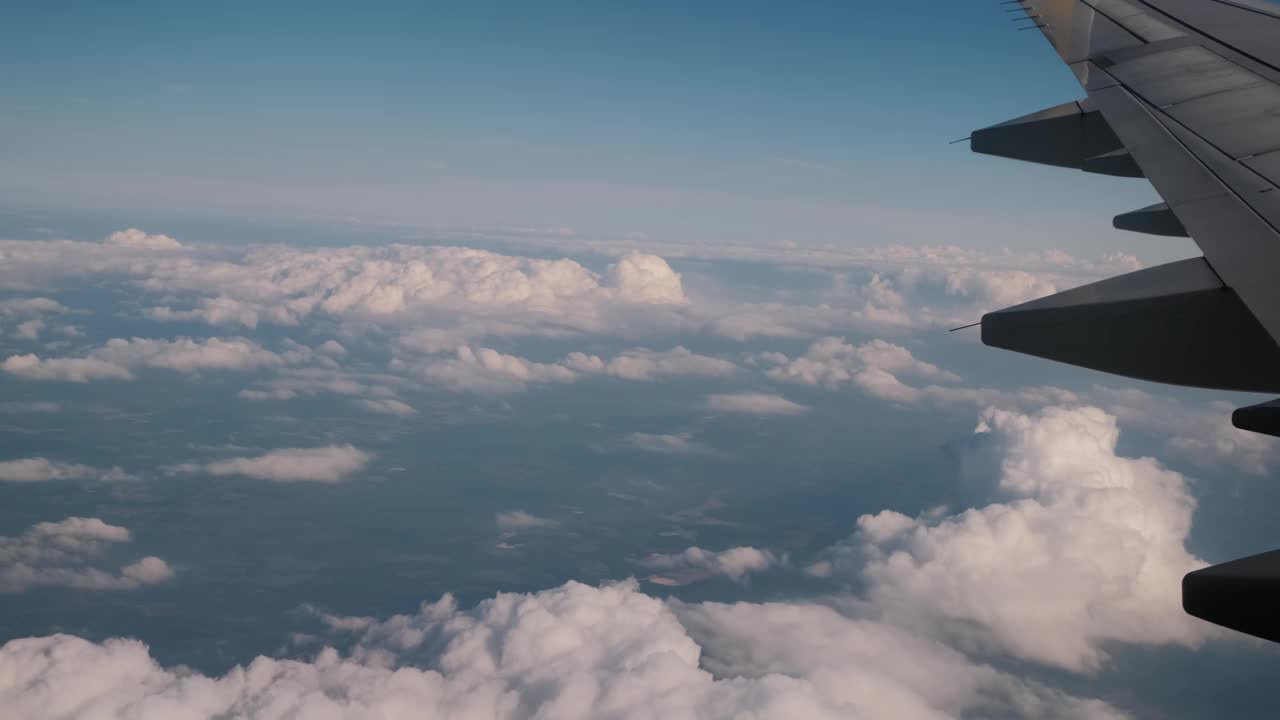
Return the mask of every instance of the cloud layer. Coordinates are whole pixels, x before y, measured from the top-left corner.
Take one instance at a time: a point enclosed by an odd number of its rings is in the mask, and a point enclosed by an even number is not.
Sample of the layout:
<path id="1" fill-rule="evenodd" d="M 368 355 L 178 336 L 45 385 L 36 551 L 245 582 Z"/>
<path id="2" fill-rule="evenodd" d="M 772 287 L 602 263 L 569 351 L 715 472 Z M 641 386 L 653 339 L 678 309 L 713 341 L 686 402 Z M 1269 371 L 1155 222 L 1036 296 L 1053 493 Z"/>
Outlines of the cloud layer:
<path id="1" fill-rule="evenodd" d="M 642 348 L 628 350 L 608 359 L 595 355 L 575 351 L 557 362 L 543 363 L 500 352 L 491 348 L 459 346 L 450 357 L 432 358 L 419 364 L 418 372 L 429 383 L 453 390 L 498 393 L 523 391 L 531 384 L 570 383 L 594 376 L 609 377 L 631 381 L 652 381 L 660 378 L 683 377 L 729 377 L 737 371 L 737 366 L 728 361 L 697 354 L 678 346 L 669 351 L 654 351 Z M 404 369 L 411 366 L 401 362 L 397 367 Z"/>
<path id="2" fill-rule="evenodd" d="M 214 337 L 203 339 L 180 338 L 169 340 L 135 338 L 127 339 L 116 338 L 93 350 L 86 357 L 70 358 L 42 358 L 35 354 L 12 355 L 0 363 L 0 369 L 21 379 L 60 381 L 82 383 L 94 380 L 134 380 L 134 370 L 140 368 L 159 368 L 185 373 L 193 373 L 204 370 L 246 370 L 284 365 L 290 358 L 264 349 L 255 342 L 242 338 L 223 339 Z"/>
<path id="3" fill-rule="evenodd" d="M 916 639 L 893 627 L 849 619 L 825 607 L 806 605 L 700 605 L 678 609 L 640 592 L 632 582 L 594 587 L 572 583 L 530 595 L 501 594 L 469 610 L 460 610 L 451 597 L 423 606 L 419 613 L 350 627 L 368 627 L 349 655 L 328 648 L 308 662 L 259 658 L 218 678 L 158 667 L 141 643 L 116 639 L 97 644 L 66 635 L 14 640 L 0 648 L 0 704 L 22 717 L 38 720 L 91 711 L 101 717 L 351 717 L 455 719 L 717 717 L 794 718 L 945 718 L 976 712 L 1035 718 L 1117 718 L 1123 716 L 1102 703 L 1075 698 L 1008 676 L 933 642 Z"/>

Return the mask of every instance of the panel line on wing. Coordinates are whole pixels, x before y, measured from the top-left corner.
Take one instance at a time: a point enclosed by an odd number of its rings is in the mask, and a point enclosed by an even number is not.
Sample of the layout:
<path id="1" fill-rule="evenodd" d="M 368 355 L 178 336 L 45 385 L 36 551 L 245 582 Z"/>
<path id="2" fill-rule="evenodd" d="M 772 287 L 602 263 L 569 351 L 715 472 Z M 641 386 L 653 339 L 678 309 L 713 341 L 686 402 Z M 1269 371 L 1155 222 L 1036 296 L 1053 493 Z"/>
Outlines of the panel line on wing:
<path id="1" fill-rule="evenodd" d="M 1126 0 L 1079 0 L 1084 4 L 1090 6 L 1097 12 L 1144 42 L 1149 43 L 1173 39 L 1184 36 L 1183 32 L 1136 6 Z M 1122 16 L 1122 12 L 1128 12 Z"/>
<path id="2" fill-rule="evenodd" d="M 1229 49 L 1234 52 L 1273 71 L 1280 73 L 1280 68 L 1264 59 L 1259 57 L 1200 28 L 1188 25 L 1173 15 L 1160 9 L 1147 0 L 1134 0 L 1141 3 L 1155 12 L 1189 29 L 1194 33 L 1202 37 Z M 1241 7 L 1231 3 L 1225 3 L 1235 7 Z M 1247 10 L 1249 8 L 1239 8 Z"/>
<path id="3" fill-rule="evenodd" d="M 1126 143 L 1143 163 L 1150 179 L 1187 228 L 1214 268 L 1241 297 L 1249 308 L 1273 337 L 1280 337 L 1280 289 L 1263 269 L 1280 263 L 1280 248 L 1275 242 L 1277 231 L 1275 224 L 1220 171 L 1229 168 L 1234 171 L 1257 174 L 1220 154 L 1221 170 L 1211 163 L 1218 151 L 1179 123 L 1164 124 L 1158 110 L 1124 87 L 1118 86 L 1093 94 L 1108 117 L 1115 113 L 1117 131 L 1123 134 L 1138 133 L 1142 139 L 1130 138 Z M 1204 146 L 1197 150 L 1187 143 L 1194 142 Z M 1257 197 L 1275 197 L 1276 192 Z"/>

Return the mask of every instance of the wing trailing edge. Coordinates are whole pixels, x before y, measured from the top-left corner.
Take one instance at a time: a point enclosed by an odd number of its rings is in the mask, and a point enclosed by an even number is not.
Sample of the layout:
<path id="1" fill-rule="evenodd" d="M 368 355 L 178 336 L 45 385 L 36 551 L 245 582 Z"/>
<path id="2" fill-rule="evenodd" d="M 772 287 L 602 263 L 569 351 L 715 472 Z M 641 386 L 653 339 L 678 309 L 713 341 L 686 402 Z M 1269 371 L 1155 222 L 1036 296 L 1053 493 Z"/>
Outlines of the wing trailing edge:
<path id="1" fill-rule="evenodd" d="M 1116 216 L 1113 220 L 1113 226 L 1117 229 L 1147 234 L 1172 237 L 1190 237 L 1185 227 L 1168 205 L 1163 202 Z"/>
<path id="2" fill-rule="evenodd" d="M 1218 625 L 1275 642 L 1280 642 L 1280 614 L 1275 611 L 1280 605 L 1280 549 L 1216 565 L 1187 574 L 1183 580 L 1183 607 L 1188 614 Z"/>
<path id="3" fill-rule="evenodd" d="M 1101 113 L 1088 107 L 1087 102 L 1073 101 L 975 131 L 970 138 L 971 150 L 977 153 L 1047 165 L 1083 170 L 1087 172 L 1128 177 L 1143 177 L 1142 172 Z"/>
<path id="4" fill-rule="evenodd" d="M 1114 374 L 1168 384 L 1241 391 L 1280 392 L 1280 349 L 1235 293 L 1226 286 L 1203 258 L 1192 258 L 1119 276 L 985 315 L 981 322 L 982 341 L 987 345 Z"/>

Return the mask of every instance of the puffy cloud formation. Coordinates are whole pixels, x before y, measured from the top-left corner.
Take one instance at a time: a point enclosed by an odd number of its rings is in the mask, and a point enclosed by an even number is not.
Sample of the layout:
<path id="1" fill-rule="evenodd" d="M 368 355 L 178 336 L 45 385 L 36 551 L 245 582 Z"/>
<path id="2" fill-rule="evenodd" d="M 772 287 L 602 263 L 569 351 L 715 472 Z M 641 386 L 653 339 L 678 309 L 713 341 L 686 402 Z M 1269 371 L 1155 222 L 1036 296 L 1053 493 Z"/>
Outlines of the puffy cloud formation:
<path id="1" fill-rule="evenodd" d="M 856 347 L 839 338 L 827 337 L 814 342 L 803 356 L 793 359 L 774 353 L 765 353 L 762 358 L 777 365 L 768 371 L 768 376 L 776 380 L 835 388 L 854 385 L 875 396 L 897 400 L 904 394 L 894 386 L 898 383 L 886 381 L 885 374 L 897 374 L 929 380 L 958 381 L 958 377 L 929 363 L 918 360 L 905 348 L 879 339 L 868 342 Z"/>
<path id="2" fill-rule="evenodd" d="M 772 302 L 738 306 L 714 319 L 709 328 L 715 333 L 741 342 L 756 337 L 804 337 L 846 329 L 881 332 L 902 332 L 916 327 L 946 323 L 928 308 L 912 305 L 906 296 L 897 289 L 892 281 L 876 272 L 864 281 L 849 283 L 841 273 L 834 276 L 834 291 L 817 306 Z"/>
<path id="3" fill-rule="evenodd" d="M 320 394 L 333 394 L 349 398 L 353 406 L 369 412 L 400 417 L 408 417 L 416 414 L 416 409 L 398 398 L 399 390 L 415 384 L 401 377 L 383 373 L 355 372 L 338 368 L 331 358 L 329 352 L 322 352 L 314 357 L 319 366 L 281 368 L 276 375 L 259 381 L 254 386 L 238 392 L 238 397 L 252 401 L 279 401 Z"/>
<path id="4" fill-rule="evenodd" d="M 1209 626 L 1182 613 L 1177 590 L 1184 574 L 1205 565 L 1185 549 L 1195 503 L 1183 477 L 1149 458 L 1130 459 L 1115 454 L 1119 431 L 1114 417 L 1092 407 L 1049 407 L 1033 415 L 992 409 L 984 414 L 976 440 L 981 449 L 972 461 L 978 466 L 993 464 L 999 493 L 1010 499 L 954 515 L 912 518 L 890 511 L 860 517 L 857 536 L 834 550 L 832 559 L 811 569 L 814 575 L 858 577 L 868 586 L 867 599 L 893 621 L 1029 660 L 1075 671 L 1094 671 L 1105 663 L 1107 642 L 1196 645 L 1206 638 Z"/>
<path id="5" fill-rule="evenodd" d="M 18 482 L 22 483 L 41 482 L 56 480 L 90 480 L 113 481 L 136 479 L 117 466 L 104 470 L 84 465 L 54 461 L 42 457 L 0 461 L 0 482 Z"/>
<path id="6" fill-rule="evenodd" d="M 578 377 L 574 370 L 557 363 L 538 363 L 488 348 L 473 349 L 463 345 L 457 349 L 454 358 L 434 360 L 426 364 L 422 373 L 429 382 L 459 391 L 504 392 L 517 392 L 523 390 L 531 383 L 572 382 Z"/>
<path id="7" fill-rule="evenodd" d="M 172 240 L 131 230 L 113 235 L 108 244 L 61 241 L 0 241 L 0 290 L 44 290 L 83 278 L 111 278 L 130 283 L 155 299 L 146 316 L 158 321 L 197 321 L 220 327 L 256 328 L 262 325 L 293 326 L 321 321 L 339 322 L 352 335 L 400 336 L 398 347 L 435 352 L 482 344 L 485 337 L 565 337 L 586 334 L 656 335 L 660 331 L 698 328 L 680 276 L 660 256 L 629 252 L 598 273 L 573 260 L 528 258 L 463 247 L 393 245 L 312 248 L 224 246 L 186 246 L 182 252 L 154 252 Z M 338 358 L 345 348 L 335 341 L 318 352 Z M 66 369 L 59 372 L 86 377 L 86 372 Z"/>
<path id="8" fill-rule="evenodd" d="M 832 389 L 856 389 L 872 397 L 902 405 L 924 405 L 957 406 L 968 410 L 974 407 L 995 406 L 1011 408 L 1041 407 L 1046 404 L 1079 402 L 1080 396 L 1070 391 L 1050 386 L 1005 390 L 938 383 L 958 383 L 961 379 L 953 373 L 918 359 L 907 348 L 879 339 L 855 347 L 839 338 L 827 337 L 815 341 L 804 355 L 792 358 L 782 353 L 768 352 L 755 355 L 751 362 L 767 367 L 766 376 L 779 382 L 826 387 Z M 907 384 L 899 376 L 929 383 L 921 385 Z"/>
<path id="9" fill-rule="evenodd" d="M 347 354 L 347 349 L 335 340 L 330 339 L 321 344 L 316 350 L 327 355 L 340 357 Z"/>
<path id="10" fill-rule="evenodd" d="M 0 593 L 16 593 L 38 586 L 52 586 L 98 590 L 127 590 L 170 580 L 174 573 L 160 557 L 148 556 L 113 573 L 90 565 L 108 545 L 126 543 L 131 540 L 129 529 L 108 524 L 97 518 L 70 517 L 61 521 L 38 523 L 18 537 L 0 537 Z"/>
<path id="11" fill-rule="evenodd" d="M 1119 457 L 1116 419 L 1093 407 L 1052 407 L 1031 415 L 994 409 L 985 412 L 966 461 L 969 472 L 991 479 L 1000 501 L 953 515 L 940 508 L 915 518 L 888 511 L 859 518 L 857 533 L 811 569 L 813 575 L 860 581 L 860 596 L 836 595 L 819 602 L 690 604 L 647 597 L 633 581 L 592 588 L 574 583 L 530 595 L 502 594 L 464 611 L 449 597 L 384 621 L 310 611 L 331 631 L 361 636 L 345 655 L 328 648 L 309 661 L 261 658 L 218 678 L 158 667 L 136 641 L 112 640 L 97 644 L 65 635 L 12 641 L 0 649 L 0 705 L 36 719 L 90 706 L 105 716 L 279 717 L 336 714 L 377 717 L 686 717 L 1121 718 L 1127 715 L 1103 702 L 1070 696 L 978 661 L 975 656 L 1025 660 L 1076 672 L 1097 671 L 1112 643 L 1196 645 L 1213 630 L 1181 613 L 1176 592 L 1180 575 L 1203 565 L 1184 549 L 1194 505 L 1183 477 L 1151 460 Z M 740 579 L 783 562 L 769 552 L 744 546 L 717 553 L 698 548 L 638 560 L 670 585 L 715 574 Z M 494 517 L 505 532 L 553 526 L 550 520 L 516 510 Z M 123 537 L 109 526 L 89 538 Z"/>
<path id="12" fill-rule="evenodd" d="M 698 454 L 711 452 L 706 448 L 695 442 L 690 434 L 653 434 L 636 432 L 627 436 L 627 444 L 633 448 L 650 452 L 666 454 Z"/>
<path id="13" fill-rule="evenodd" d="M 1007 248 L 993 251 L 974 247 L 948 246 L 911 246 L 898 244 L 874 247 L 837 246 L 831 244 L 805 246 L 790 242 L 773 245 L 741 244 L 718 242 L 692 244 L 664 242 L 641 238 L 647 251 L 672 259 L 731 260 L 817 269 L 845 271 L 869 269 L 888 275 L 927 270 L 945 286 L 948 272 L 1010 273 L 1023 272 L 1070 278 L 1098 278 L 1141 269 L 1142 265 L 1135 256 L 1119 252 L 1107 253 L 1095 259 L 1078 258 L 1059 249 L 1019 252 Z M 623 256 L 635 252 L 634 241 L 585 241 L 578 237 L 569 242 L 552 238 L 535 244 L 545 248 L 569 252 L 586 248 L 597 254 Z M 1009 280 L 1012 285 L 1021 281 Z"/>
<path id="14" fill-rule="evenodd" d="M 99 379 L 130 380 L 134 378 L 133 370 L 139 368 L 161 368 L 186 373 L 208 370 L 244 370 L 283 365 L 295 357 L 277 355 L 244 338 L 223 339 L 214 337 L 201 340 L 186 338 L 163 340 L 137 338 L 127 339 L 112 339 L 83 358 L 41 358 L 35 354 L 13 355 L 0 364 L 0 369 L 23 379 L 64 381 L 82 383 Z"/>
<path id="15" fill-rule="evenodd" d="M 91 712 L 100 717 L 238 717 L 254 720 L 283 717 L 563 719 L 675 717 L 830 718 L 903 718 L 933 720 L 970 715 L 1102 720 L 1124 716 L 1101 702 L 1073 697 L 1009 676 L 936 643 L 914 637 L 895 627 L 848 618 L 828 608 L 814 605 L 720 605 L 672 606 L 638 591 L 634 581 L 596 587 L 572 583 L 535 594 L 503 594 L 461 611 L 451 597 L 424 605 L 418 613 L 339 629 L 365 632 L 348 656 L 327 648 L 309 662 L 259 658 L 218 678 L 158 667 L 140 642 L 116 639 L 97 644 L 67 635 L 12 640 L 0 649 L 0 705 L 18 716 L 38 720 Z"/>
<path id="16" fill-rule="evenodd" d="M 753 337 L 805 337 L 849 330 L 872 333 L 904 333 L 922 328 L 944 328 L 970 323 L 987 311 L 1003 308 L 1111 276 L 1140 269 L 1141 265 L 1132 256 L 1112 255 L 1099 262 L 1082 261 L 1057 251 L 1027 255 L 1008 252 L 988 253 L 958 248 L 920 248 L 894 247 L 850 251 L 814 264 L 822 273 L 833 267 L 831 287 L 816 305 L 797 305 L 792 300 L 737 306 L 716 316 L 709 325 L 713 332 L 742 342 Z M 794 263 L 805 264 L 802 252 Z"/>
<path id="17" fill-rule="evenodd" d="M 540 363 L 492 349 L 461 346 L 454 351 L 453 357 L 431 359 L 422 364 L 421 373 L 431 383 L 455 390 L 502 393 L 523 391 L 530 384 L 574 382 L 588 376 L 605 376 L 634 381 L 649 381 L 664 377 L 726 377 L 736 372 L 737 367 L 729 361 L 696 354 L 679 345 L 670 351 L 660 352 L 641 348 L 626 351 L 608 360 L 595 355 L 573 352 L 558 362 Z"/>
<path id="18" fill-rule="evenodd" d="M 712 394 L 705 399 L 705 407 L 710 411 L 763 415 L 799 415 L 809 412 L 810 408 L 793 402 L 779 395 L 763 393 L 731 393 L 727 394 Z"/>
<path id="19" fill-rule="evenodd" d="M 533 529 L 551 529 L 558 528 L 560 524 L 557 520 L 537 516 L 521 510 L 501 512 L 496 513 L 495 518 L 498 529 L 504 533 L 511 534 Z"/>
<path id="20" fill-rule="evenodd" d="M 666 304 L 682 304 L 687 302 L 682 287 L 681 276 L 673 271 L 665 260 L 655 255 L 649 255 L 632 252 L 623 257 L 609 268 L 609 277 L 619 296 L 631 302 Z"/>
<path id="21" fill-rule="evenodd" d="M 137 239 L 158 237 L 126 230 L 119 245 L 65 241 L 0 241 L 0 290 L 44 289 L 59 280 L 107 274 L 126 279 L 159 298 L 149 315 L 156 320 L 196 320 L 218 326 L 296 325 L 313 316 L 394 327 L 432 353 L 482 343 L 484 338 L 534 335 L 559 337 L 587 333 L 645 333 L 704 330 L 740 340 L 758 336 L 808 337 L 846 331 L 889 332 L 961 324 L 989 310 L 1139 267 L 1132 257 L 1116 255 L 1093 263 L 1058 252 L 1029 254 L 981 252 L 952 247 L 900 247 L 760 253 L 736 247 L 729 255 L 810 268 L 831 278 L 831 289 L 809 304 L 793 298 L 717 307 L 714 298 L 689 299 L 682 278 L 661 256 L 579 242 L 564 251 L 618 256 L 604 273 L 595 273 L 572 259 L 546 260 L 499 254 L 471 248 L 403 245 L 323 248 L 255 247 L 191 247 L 182 252 L 138 252 Z M 675 257 L 693 257 L 690 248 L 647 243 L 650 249 Z"/>
<path id="22" fill-rule="evenodd" d="M 621 258 L 602 278 L 571 259 L 540 260 L 459 247 L 388 246 L 305 249 L 275 246 L 244 249 L 207 248 L 198 253 L 167 254 L 139 257 L 136 253 L 118 254 L 121 247 L 158 247 L 159 237 L 126 230 L 106 247 L 74 242 L 7 242 L 0 245 L 9 264 L 0 275 L 0 287 L 25 288 L 36 280 L 91 274 L 113 274 L 135 279 L 144 291 L 188 297 L 190 310 L 161 305 L 152 315 L 158 319 L 199 319 L 214 325 L 294 325 L 312 314 L 370 319 L 417 316 L 435 311 L 451 315 L 461 312 L 558 323 L 572 330 L 602 327 L 602 313 L 611 305 L 678 305 L 686 303 L 680 277 L 659 257 L 637 253 Z"/>
<path id="23" fill-rule="evenodd" d="M 252 369 L 283 364 L 285 359 L 244 338 L 223 339 L 214 337 L 201 340 L 179 338 L 175 340 L 156 340 L 139 338 L 110 340 L 101 348 L 93 352 L 93 357 L 125 367 L 147 367 L 168 369 L 187 373 L 207 369 Z"/>
<path id="24" fill-rule="evenodd" d="M 586 374 L 600 374 L 628 380 L 645 381 L 663 377 L 685 376 L 696 377 L 725 377 L 733 375 L 737 370 L 737 366 L 725 360 L 696 354 L 678 345 L 669 352 L 657 352 L 642 348 L 626 351 L 606 361 L 597 356 L 576 352 L 569 355 L 564 362 L 567 367 Z"/>
<path id="25" fill-rule="evenodd" d="M 661 571 L 662 575 L 649 576 L 648 581 L 658 584 L 672 586 L 684 585 L 714 576 L 724 576 L 736 582 L 744 582 L 750 574 L 765 571 L 779 564 L 779 560 L 772 552 L 751 547 L 736 547 L 720 552 L 709 551 L 695 546 L 674 554 L 664 554 L 654 553 L 632 561 L 647 569 Z"/>
<path id="26" fill-rule="evenodd" d="M 104 244 L 113 246 L 130 248 L 154 250 L 167 250 L 178 249 L 183 246 L 172 237 L 161 234 L 149 234 L 135 228 L 131 228 L 121 231 L 113 232 L 104 239 Z"/>
<path id="27" fill-rule="evenodd" d="M 376 618 L 364 616 L 340 616 L 308 603 L 299 607 L 300 611 L 316 618 L 331 630 L 341 632 L 363 632 L 377 622 Z"/>
<path id="28" fill-rule="evenodd" d="M 1231 424 L 1231 415 L 1237 404 L 1218 401 L 1201 406 L 1189 405 L 1171 396 L 1153 394 L 1136 389 L 1099 386 L 1087 394 L 1087 402 L 1103 407 L 1108 413 L 1116 416 L 1125 427 L 1140 429 L 1164 440 L 1169 457 L 1185 460 L 1199 466 L 1210 467 L 1229 465 L 1249 474 L 1264 475 L 1280 458 L 1280 447 L 1268 436 L 1237 429 Z"/>
<path id="29" fill-rule="evenodd" d="M 15 335 L 21 339 L 34 340 L 38 338 L 45 325 L 44 321 L 40 319 L 32 319 L 20 323 L 16 328 Z"/>
<path id="30" fill-rule="evenodd" d="M 33 297 L 29 298 L 17 298 L 0 301 L 0 317 L 19 315 L 56 314 L 69 312 L 69 308 L 52 299 L 44 297 Z"/>
<path id="31" fill-rule="evenodd" d="M 107 361 L 94 358 L 63 358 L 43 359 L 34 354 L 11 355 L 0 364 L 0 368 L 11 375 L 30 380 L 47 380 L 83 383 L 98 379 L 129 380 L 133 379 L 133 374 L 126 368 Z"/>
<path id="32" fill-rule="evenodd" d="M 910 278 L 920 285 L 934 284 L 943 286 L 947 295 L 968 298 L 988 309 L 993 310 L 1016 305 L 1053 294 L 1065 288 L 1051 276 L 1022 270 L 980 270 L 966 268 L 962 269 L 949 269 L 940 272 L 916 274 Z M 1126 272 L 1139 269 L 1135 262 L 1121 269 Z"/>
<path id="33" fill-rule="evenodd" d="M 369 454 L 350 445 L 337 445 L 317 448 L 288 448 L 274 450 L 259 456 L 233 458 L 200 464 L 188 463 L 173 467 L 170 471 L 186 473 L 202 473 L 217 476 L 237 475 L 276 482 L 305 482 L 334 483 L 342 481 L 365 466 L 371 458 Z"/>
<path id="34" fill-rule="evenodd" d="M 780 676 L 805 680 L 817 697 L 834 699 L 833 705 L 848 718 L 905 718 L 935 720 L 969 717 L 996 717 L 1110 720 L 1129 716 L 1101 701 L 1076 698 L 999 672 L 929 638 L 892 624 L 852 617 L 817 603 L 716 603 L 686 604 L 675 602 L 672 607 L 690 635 L 703 648 L 702 665 L 717 677 L 763 682 Z M 819 717 L 800 705 L 775 709 L 776 717 Z"/>

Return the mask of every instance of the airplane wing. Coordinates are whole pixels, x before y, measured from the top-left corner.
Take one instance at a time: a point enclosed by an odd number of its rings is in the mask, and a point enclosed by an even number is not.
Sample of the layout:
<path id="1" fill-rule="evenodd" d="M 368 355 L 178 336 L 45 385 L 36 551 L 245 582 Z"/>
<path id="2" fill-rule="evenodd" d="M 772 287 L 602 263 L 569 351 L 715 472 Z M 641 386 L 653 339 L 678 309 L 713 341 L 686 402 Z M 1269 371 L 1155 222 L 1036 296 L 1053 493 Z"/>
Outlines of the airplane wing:
<path id="1" fill-rule="evenodd" d="M 1196 387 L 1280 393 L 1280 5 L 1260 0 L 1009 0 L 1006 9 L 1022 15 L 1028 30 L 1040 30 L 1080 81 L 1087 97 L 974 132 L 970 144 L 976 152 L 1112 175 L 1147 178 L 1165 202 L 1117 216 L 1112 223 L 1119 229 L 1193 239 L 1205 256 L 1138 271 L 989 314 L 982 318 L 982 339 L 985 344 L 1125 376 Z M 1280 641 L 1280 555 L 1278 551 L 1195 572 L 1183 579 L 1183 607 L 1195 616 L 1257 636 Z M 1280 437 L 1279 400 L 1235 411 L 1235 426 Z"/>
<path id="2" fill-rule="evenodd" d="M 981 333 L 986 344 L 1126 376 L 1195 387 L 1280 393 L 1280 183 L 1280 5 L 1254 0 L 1012 0 L 1008 9 L 1025 14 L 1026 28 L 1040 30 L 1083 85 L 1087 97 L 972 133 L 973 151 L 1104 174 L 1147 178 L 1165 202 L 1115 217 L 1114 227 L 1146 233 L 1192 237 L 1205 257 L 1152 268 L 984 316 Z M 1235 421 L 1248 429 L 1280 435 L 1280 408 L 1267 405 L 1236 414 Z"/>

